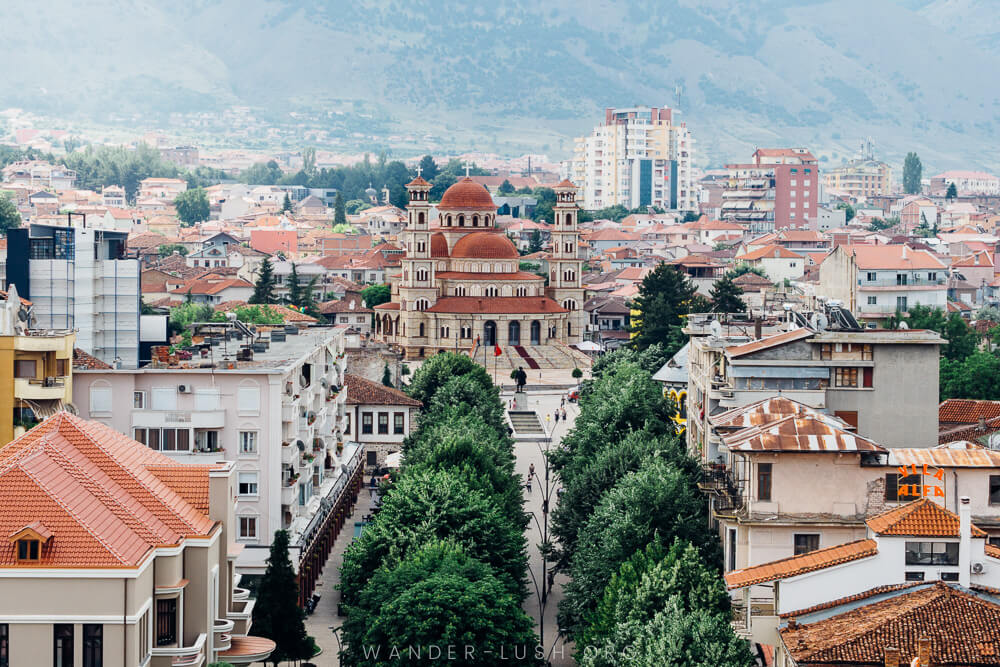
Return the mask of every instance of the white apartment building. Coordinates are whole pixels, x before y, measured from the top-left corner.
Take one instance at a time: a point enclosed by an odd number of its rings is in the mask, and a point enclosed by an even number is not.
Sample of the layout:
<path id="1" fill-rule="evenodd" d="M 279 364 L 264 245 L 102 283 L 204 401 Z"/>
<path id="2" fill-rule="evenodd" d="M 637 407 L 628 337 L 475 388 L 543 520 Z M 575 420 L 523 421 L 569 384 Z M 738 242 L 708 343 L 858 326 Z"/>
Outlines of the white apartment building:
<path id="1" fill-rule="evenodd" d="M 5 285 L 16 284 L 19 294 L 32 302 L 36 328 L 76 330 L 78 347 L 108 363 L 134 368 L 138 365 L 140 334 L 140 261 L 125 258 L 127 232 L 97 228 L 88 225 L 66 226 L 33 224 L 29 227 L 9 230 Z"/>
<path id="2" fill-rule="evenodd" d="M 574 157 L 563 166 L 564 173 L 579 189 L 583 209 L 594 210 L 618 204 L 630 209 L 653 206 L 668 210 L 697 211 L 697 196 L 692 176 L 693 139 L 686 125 L 674 123 L 674 110 L 667 108 L 636 107 L 624 109 L 607 109 L 604 123 L 595 127 L 591 135 L 575 139 Z"/>
<path id="3" fill-rule="evenodd" d="M 197 362 L 155 363 L 131 370 L 76 370 L 73 399 L 83 416 L 107 425 L 180 462 L 205 465 L 222 459 L 234 462 L 238 486 L 235 510 L 238 541 L 245 546 L 236 565 L 248 579 L 263 574 L 273 532 L 283 529 L 291 533 L 292 560 L 301 566 L 316 559 L 315 550 L 327 547 L 332 515 L 344 498 L 357 492 L 361 479 L 361 447 L 345 441 L 344 330 L 335 328 L 275 329 L 263 336 L 256 332 L 251 348 L 230 329 L 228 341 L 222 326 L 209 354 Z"/>

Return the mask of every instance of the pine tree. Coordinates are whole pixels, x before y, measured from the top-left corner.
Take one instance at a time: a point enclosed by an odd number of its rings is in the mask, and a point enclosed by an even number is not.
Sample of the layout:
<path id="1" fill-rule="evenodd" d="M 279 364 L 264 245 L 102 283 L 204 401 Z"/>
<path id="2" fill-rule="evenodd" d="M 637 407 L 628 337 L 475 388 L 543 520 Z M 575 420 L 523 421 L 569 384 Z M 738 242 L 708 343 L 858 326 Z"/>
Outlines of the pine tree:
<path id="1" fill-rule="evenodd" d="M 342 193 L 338 191 L 334 203 L 334 225 L 345 224 L 347 223 L 346 208 Z"/>
<path id="2" fill-rule="evenodd" d="M 725 275 L 713 284 L 710 294 L 713 311 L 719 313 L 728 313 L 745 312 L 747 309 L 746 303 L 741 298 L 743 291 L 740 287 L 736 285 L 730 276 Z"/>
<path id="3" fill-rule="evenodd" d="M 907 194 L 917 194 L 921 193 L 922 164 L 920 159 L 915 152 L 910 152 L 905 156 L 903 171 L 903 180 L 904 192 Z"/>
<path id="4" fill-rule="evenodd" d="M 958 195 L 957 188 L 954 182 L 950 182 L 947 189 L 946 196 L 946 200 L 952 200 L 956 199 Z"/>
<path id="5" fill-rule="evenodd" d="M 286 301 L 291 304 L 298 306 L 302 300 L 302 288 L 299 283 L 299 279 L 296 266 L 293 262 L 292 264 L 291 271 L 288 277 L 286 284 L 288 291 L 286 297 Z"/>
<path id="6" fill-rule="evenodd" d="M 394 387 L 392 380 L 391 375 L 390 369 L 387 363 L 384 365 L 384 369 L 382 379 L 382 385 L 389 387 Z"/>
<path id="7" fill-rule="evenodd" d="M 275 278 L 273 272 L 273 266 L 269 257 L 265 257 L 260 266 L 257 279 L 254 288 L 254 292 L 249 301 L 252 304 L 259 304 L 274 303 L 274 297 L 273 290 L 275 286 Z"/>
<path id="8" fill-rule="evenodd" d="M 543 246 L 540 230 L 537 229 L 532 231 L 529 242 L 528 251 L 529 254 L 538 252 L 542 250 Z"/>
<path id="9" fill-rule="evenodd" d="M 683 315 L 687 314 L 694 300 L 696 289 L 688 276 L 672 265 L 663 263 L 643 279 L 638 295 L 633 299 L 631 307 L 639 314 L 633 316 L 632 329 L 636 335 L 632 341 L 633 346 L 641 350 L 655 343 L 663 343 L 672 354 L 682 347 L 686 339 L 681 330 L 683 323 Z"/>
<path id="10" fill-rule="evenodd" d="M 305 613 L 298 605 L 298 584 L 289 556 L 289 536 L 286 530 L 275 531 L 265 573 L 260 581 L 256 603 L 253 614 L 253 634 L 273 640 L 277 646 L 268 660 L 276 665 L 285 660 L 300 660 L 313 657 L 313 641 L 306 633 L 304 622 Z"/>
<path id="11" fill-rule="evenodd" d="M 286 193 L 283 200 L 282 211 L 285 213 L 291 213 L 293 209 L 292 203 L 288 193 Z"/>

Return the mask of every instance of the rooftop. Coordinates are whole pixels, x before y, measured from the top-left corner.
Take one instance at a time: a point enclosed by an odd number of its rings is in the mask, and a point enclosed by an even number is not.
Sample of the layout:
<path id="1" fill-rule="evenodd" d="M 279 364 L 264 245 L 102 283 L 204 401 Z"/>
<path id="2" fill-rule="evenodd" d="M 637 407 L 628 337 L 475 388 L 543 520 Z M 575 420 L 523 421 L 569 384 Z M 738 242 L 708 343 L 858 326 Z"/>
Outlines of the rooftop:
<path id="1" fill-rule="evenodd" d="M 346 373 L 345 378 L 345 386 L 347 390 L 346 404 L 371 405 L 398 405 L 416 407 L 422 407 L 421 402 L 408 396 L 400 390 L 382 385 L 357 375 Z"/>
<path id="2" fill-rule="evenodd" d="M 936 537 L 959 537 L 959 517 L 931 500 L 923 498 L 870 518 L 866 523 L 873 532 L 879 535 Z M 972 530 L 972 537 L 987 537 L 985 532 L 973 525 Z"/>
<path id="3" fill-rule="evenodd" d="M 877 553 L 877 542 L 872 539 L 865 539 L 820 549 L 807 553 L 739 570 L 734 570 L 724 575 L 728 589 L 741 588 L 755 584 L 787 578 L 874 555 Z"/>

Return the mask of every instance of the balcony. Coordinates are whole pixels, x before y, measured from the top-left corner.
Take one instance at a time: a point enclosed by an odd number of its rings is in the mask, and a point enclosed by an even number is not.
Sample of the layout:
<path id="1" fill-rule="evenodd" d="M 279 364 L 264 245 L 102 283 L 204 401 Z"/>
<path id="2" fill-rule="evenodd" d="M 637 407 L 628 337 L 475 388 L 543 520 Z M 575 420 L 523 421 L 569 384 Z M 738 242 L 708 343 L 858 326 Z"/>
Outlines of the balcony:
<path id="1" fill-rule="evenodd" d="M 221 429 L 225 427 L 225 410 L 191 411 L 176 410 L 170 411 L 144 410 L 132 410 L 132 427 L 143 428 L 182 427 L 216 429 Z"/>
<path id="2" fill-rule="evenodd" d="M 905 283 L 900 283 L 895 277 L 872 280 L 858 280 L 858 286 L 861 290 L 872 288 L 890 291 L 898 289 L 903 290 L 914 288 L 931 288 L 942 287 L 946 285 L 946 278 L 942 277 L 934 279 L 920 278 L 916 278 L 908 275 Z"/>
<path id="3" fill-rule="evenodd" d="M 64 377 L 46 377 L 45 379 L 23 378 L 14 378 L 14 396 L 17 398 L 31 400 L 64 399 L 66 390 Z"/>
<path id="4" fill-rule="evenodd" d="M 289 485 L 283 485 L 281 492 L 281 502 L 282 506 L 286 506 L 293 507 L 297 502 L 298 495 L 297 484 L 297 477 L 295 482 L 294 482 Z"/>
<path id="5" fill-rule="evenodd" d="M 249 632 L 252 622 L 252 614 L 256 599 L 249 599 L 242 600 L 232 599 L 230 610 L 227 614 L 227 619 L 234 622 L 234 628 L 231 634 L 236 637 L 246 636 Z"/>
<path id="6" fill-rule="evenodd" d="M 746 509 L 746 503 L 738 484 L 726 466 L 718 464 L 705 464 L 703 468 L 703 478 L 698 484 L 699 489 L 712 498 L 712 509 L 715 516 L 735 517 L 744 513 Z"/>
<path id="7" fill-rule="evenodd" d="M 218 651 L 222 651 L 231 648 L 232 636 L 232 632 L 235 626 L 235 621 L 228 619 L 215 619 L 213 627 L 214 643 L 214 648 Z"/>
<path id="8" fill-rule="evenodd" d="M 205 662 L 205 646 L 207 639 L 207 635 L 203 633 L 198 636 L 193 645 L 184 647 L 152 648 L 152 654 L 153 658 L 162 657 L 170 658 L 170 663 L 172 667 L 199 667 Z"/>
<path id="9" fill-rule="evenodd" d="M 290 465 L 294 463 L 299 453 L 298 447 L 289 442 L 283 442 L 281 449 L 281 460 L 282 464 Z"/>

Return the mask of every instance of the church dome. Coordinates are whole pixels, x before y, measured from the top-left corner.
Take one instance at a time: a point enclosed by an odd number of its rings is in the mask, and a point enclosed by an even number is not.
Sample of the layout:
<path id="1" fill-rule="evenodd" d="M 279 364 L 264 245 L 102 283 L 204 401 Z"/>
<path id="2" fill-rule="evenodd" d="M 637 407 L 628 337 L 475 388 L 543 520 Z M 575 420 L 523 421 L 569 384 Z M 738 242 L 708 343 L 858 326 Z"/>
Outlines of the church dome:
<path id="1" fill-rule="evenodd" d="M 488 191 L 484 186 L 474 181 L 469 177 L 465 177 L 454 184 L 445 191 L 440 202 L 437 207 L 440 210 L 467 210 L 471 209 L 482 210 L 493 210 L 497 208 Z"/>
<path id="2" fill-rule="evenodd" d="M 431 257 L 449 257 L 448 244 L 444 234 L 440 233 L 432 234 L 430 241 Z"/>
<path id="3" fill-rule="evenodd" d="M 462 237 L 455 244 L 450 255 L 454 258 L 493 259 L 515 259 L 521 257 L 513 244 L 502 234 L 484 231 L 470 233 Z"/>

